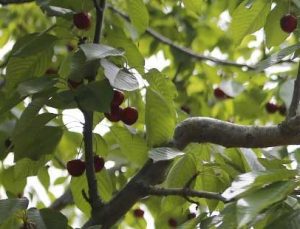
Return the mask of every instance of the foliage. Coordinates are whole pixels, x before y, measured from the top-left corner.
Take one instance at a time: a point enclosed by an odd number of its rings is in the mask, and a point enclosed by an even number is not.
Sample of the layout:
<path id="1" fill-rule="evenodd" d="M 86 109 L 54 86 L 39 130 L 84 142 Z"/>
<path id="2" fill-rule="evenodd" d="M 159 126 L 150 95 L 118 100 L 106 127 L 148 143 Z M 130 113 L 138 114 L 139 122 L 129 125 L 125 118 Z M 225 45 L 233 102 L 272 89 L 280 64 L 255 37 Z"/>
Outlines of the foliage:
<path id="1" fill-rule="evenodd" d="M 142 199 L 133 207 L 140 207 L 153 217 L 155 228 L 168 228 L 168 219 L 174 218 L 182 228 L 194 228 L 198 225 L 203 228 L 299 228 L 299 197 L 294 193 L 298 186 L 299 150 L 295 147 L 280 146 L 268 149 L 227 149 L 211 144 L 190 144 L 182 152 L 165 146 L 171 141 L 176 125 L 189 116 L 205 116 L 247 125 L 260 125 L 277 124 L 284 120 L 284 112 L 268 113 L 264 107 L 269 101 L 286 108 L 290 105 L 292 94 L 292 82 L 296 75 L 295 59 L 299 51 L 299 29 L 290 35 L 281 31 L 279 22 L 281 17 L 288 12 L 288 4 L 295 15 L 300 15 L 299 1 L 279 0 L 185 0 L 181 1 L 165 0 L 156 1 L 136 0 L 108 0 L 102 30 L 101 44 L 92 44 L 96 23 L 96 11 L 91 0 L 37 0 L 28 3 L 1 5 L 0 10 L 0 46 L 6 53 L 1 62 L 0 89 L 0 184 L 1 189 L 0 212 L 0 228 L 17 228 L 25 224 L 33 224 L 40 228 L 66 228 L 81 226 L 90 215 L 90 206 L 81 193 L 88 191 L 86 176 L 69 178 L 65 170 L 65 164 L 71 159 L 83 157 L 82 134 L 74 131 L 72 127 L 83 126 L 77 119 L 72 125 L 66 111 L 76 108 L 94 112 L 94 123 L 93 150 L 106 159 L 106 168 L 96 175 L 100 196 L 106 203 L 133 177 L 150 157 L 155 161 L 174 160 L 164 182 L 159 186 L 165 188 L 184 188 L 194 175 L 198 174 L 188 188 L 217 193 L 228 199 L 228 204 L 216 199 L 171 197 L 151 197 Z M 127 126 L 120 122 L 109 123 L 102 113 L 109 112 L 114 89 L 123 90 L 126 100 L 121 107 L 135 106 L 139 113 L 138 121 L 132 126 Z M 58 196 L 54 188 L 61 187 L 72 192 L 74 202 L 61 213 L 50 208 L 36 190 L 28 188 L 31 177 L 37 177 L 44 188 L 48 199 L 53 202 Z M 114 228 L 145 228 L 150 218 L 140 219 L 135 217 L 130 209 Z M 89 12 L 92 16 L 92 27 L 85 31 L 76 29 L 72 23 L 73 13 L 81 11 Z M 220 58 L 213 61 L 196 58 L 190 51 Z M 229 97 L 221 99 L 214 95 L 214 88 L 221 88 Z M 77 88 L 69 87 L 68 80 L 84 83 Z M 197 217 L 191 220 L 186 217 L 190 211 L 197 213 Z M 150 60 L 153 55 L 155 68 L 149 69 Z M 224 59 L 229 60 L 239 64 L 223 64 Z M 164 38 L 169 38 L 173 44 L 166 44 Z M 162 35 L 155 37 L 151 29 Z M 13 164 L 8 162 L 13 156 Z M 240 67 L 241 62 L 248 66 Z M 170 61 L 163 67 L 165 60 Z M 37 208 L 28 208 L 34 204 Z"/>

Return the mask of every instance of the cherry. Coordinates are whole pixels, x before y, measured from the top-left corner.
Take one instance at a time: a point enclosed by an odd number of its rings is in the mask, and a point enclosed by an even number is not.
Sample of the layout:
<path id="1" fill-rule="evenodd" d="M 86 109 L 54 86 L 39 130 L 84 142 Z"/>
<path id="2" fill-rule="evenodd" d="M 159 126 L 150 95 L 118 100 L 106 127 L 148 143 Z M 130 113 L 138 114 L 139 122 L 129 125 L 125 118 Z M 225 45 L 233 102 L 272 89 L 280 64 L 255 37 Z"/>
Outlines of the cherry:
<path id="1" fill-rule="evenodd" d="M 75 89 L 79 87 L 79 86 L 83 84 L 83 80 L 79 81 L 75 81 L 71 79 L 69 79 L 67 80 L 69 88 L 71 89 Z"/>
<path id="2" fill-rule="evenodd" d="M 190 114 L 191 110 L 189 106 L 185 105 L 182 105 L 181 108 L 181 110 L 187 113 L 188 114 Z"/>
<path id="3" fill-rule="evenodd" d="M 98 156 L 94 156 L 94 166 L 95 172 L 98 172 L 102 170 L 104 166 L 105 162 L 103 158 Z"/>
<path id="4" fill-rule="evenodd" d="M 75 26 L 79 29 L 84 30 L 88 30 L 90 28 L 91 24 L 91 15 L 90 17 L 89 13 L 84 12 L 80 12 L 73 15 L 73 22 Z"/>
<path id="5" fill-rule="evenodd" d="M 125 108 L 121 114 L 121 120 L 127 125 L 131 125 L 135 123 L 137 121 L 138 117 L 138 112 L 136 108 L 132 107 L 129 107 Z"/>
<path id="6" fill-rule="evenodd" d="M 84 173 L 85 169 L 85 164 L 82 160 L 78 159 L 73 159 L 75 160 L 71 160 L 67 162 L 67 169 L 70 175 L 76 177 L 80 176 Z"/>
<path id="7" fill-rule="evenodd" d="M 109 113 L 104 113 L 105 117 L 110 121 L 113 122 L 117 122 L 121 120 L 122 112 L 123 114 L 123 109 L 118 106 L 112 106 L 111 108 L 111 112 Z"/>
<path id="8" fill-rule="evenodd" d="M 70 52 L 71 52 L 76 48 L 71 44 L 70 43 L 66 45 L 67 50 Z"/>
<path id="9" fill-rule="evenodd" d="M 285 105 L 283 104 L 284 105 L 280 105 L 278 108 L 279 113 L 284 116 L 286 115 L 287 110 Z"/>
<path id="10" fill-rule="evenodd" d="M 125 97 L 123 92 L 115 90 L 114 91 L 113 98 L 111 104 L 111 106 L 117 106 L 121 105 L 124 100 Z"/>
<path id="11" fill-rule="evenodd" d="M 274 113 L 278 110 L 278 106 L 275 104 L 271 102 L 268 102 L 265 106 L 266 109 L 268 113 Z"/>
<path id="12" fill-rule="evenodd" d="M 221 89 L 218 87 L 214 89 L 214 96 L 219 99 L 224 99 L 229 98 L 229 96 L 225 94 L 225 92 Z"/>
<path id="13" fill-rule="evenodd" d="M 192 219 L 196 217 L 196 214 L 191 212 L 187 215 L 188 220 Z"/>
<path id="14" fill-rule="evenodd" d="M 8 148 L 12 145 L 12 142 L 10 138 L 7 138 L 4 142 L 5 147 Z"/>
<path id="15" fill-rule="evenodd" d="M 176 227 L 177 225 L 177 221 L 173 218 L 169 218 L 168 223 L 170 227 Z"/>
<path id="16" fill-rule="evenodd" d="M 45 73 L 49 75 L 57 74 L 57 70 L 52 68 L 48 68 L 50 69 L 47 69 Z"/>
<path id="17" fill-rule="evenodd" d="M 283 16 L 280 21 L 280 25 L 282 30 L 287 33 L 292 33 L 297 27 L 297 17 L 293 15 L 289 14 L 287 14 Z"/>
<path id="18" fill-rule="evenodd" d="M 142 209 L 138 208 L 134 210 L 133 213 L 136 218 L 143 218 L 144 214 L 144 211 Z"/>

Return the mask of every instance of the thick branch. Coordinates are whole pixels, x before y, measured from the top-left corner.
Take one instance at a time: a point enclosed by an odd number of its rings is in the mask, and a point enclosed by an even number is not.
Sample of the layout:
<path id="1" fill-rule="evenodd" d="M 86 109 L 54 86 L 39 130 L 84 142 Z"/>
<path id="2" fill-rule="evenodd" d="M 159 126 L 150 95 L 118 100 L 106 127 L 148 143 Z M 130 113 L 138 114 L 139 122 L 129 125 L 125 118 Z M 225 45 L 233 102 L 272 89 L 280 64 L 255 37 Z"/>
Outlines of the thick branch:
<path id="1" fill-rule="evenodd" d="M 0 4 L 4 5 L 13 4 L 20 4 L 25 3 L 34 2 L 34 0 L 0 0 Z"/>
<path id="2" fill-rule="evenodd" d="M 147 190 L 148 195 L 159 196 L 168 196 L 172 195 L 174 196 L 189 197 L 194 197 L 210 199 L 218 200 L 227 203 L 225 202 L 229 202 L 229 200 L 228 200 L 221 195 L 220 193 L 216 193 L 203 191 L 198 191 L 190 189 L 184 188 L 164 188 L 152 187 L 150 186 L 146 188 Z"/>
<path id="3" fill-rule="evenodd" d="M 296 81 L 295 79 L 294 86 L 293 95 L 291 103 L 288 111 L 288 115 L 287 118 L 289 119 L 295 116 L 296 116 L 296 112 L 299 105 L 300 97 L 300 62 L 299 64 L 298 71 Z"/>
<path id="4" fill-rule="evenodd" d="M 245 126 L 231 123 L 210 118 L 200 117 L 195 117 L 193 118 L 189 118 L 179 124 L 175 130 L 174 139 L 174 144 L 178 149 L 182 149 L 190 143 L 194 142 L 201 143 L 212 143 L 228 147 L 260 148 L 284 145 L 291 145 L 300 144 L 300 133 L 288 133 L 285 129 L 287 125 L 281 126 L 280 125 L 263 127 L 253 126 Z M 299 125 L 300 119 L 297 124 Z"/>

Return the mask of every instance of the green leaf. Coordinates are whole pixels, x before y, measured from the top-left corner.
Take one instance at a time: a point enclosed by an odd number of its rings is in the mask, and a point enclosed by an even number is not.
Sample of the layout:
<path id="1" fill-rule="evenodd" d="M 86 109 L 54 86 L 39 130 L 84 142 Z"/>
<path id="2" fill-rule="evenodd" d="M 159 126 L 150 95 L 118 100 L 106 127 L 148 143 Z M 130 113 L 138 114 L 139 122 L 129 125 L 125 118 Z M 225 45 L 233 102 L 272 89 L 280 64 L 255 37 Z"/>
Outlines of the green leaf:
<path id="1" fill-rule="evenodd" d="M 280 229 L 284 228 L 293 229 L 298 229 L 300 224 L 300 210 L 298 209 L 297 209 L 276 219 L 273 223 L 267 226 L 266 229 Z"/>
<path id="2" fill-rule="evenodd" d="M 4 199 L 0 200 L 0 224 L 1 224 L 7 220 L 7 219 L 20 210 L 24 210 L 27 209 L 29 202 L 30 201 L 26 198 L 18 198 L 16 199 Z"/>
<path id="3" fill-rule="evenodd" d="M 30 176 L 35 176 L 37 175 L 39 170 L 45 163 L 45 159 L 42 158 L 41 160 L 37 161 L 33 161 L 27 158 L 25 158 L 23 159 L 18 161 L 15 165 L 14 171 L 15 175 L 15 178 L 26 178 Z"/>
<path id="4" fill-rule="evenodd" d="M 297 186 L 297 183 L 290 181 L 284 181 L 282 182 L 277 182 L 272 184 L 246 196 L 242 198 L 237 201 L 237 214 L 238 228 L 241 228 L 253 220 L 260 212 L 273 204 L 286 198 L 289 193 Z"/>
<path id="5" fill-rule="evenodd" d="M 111 56 L 122 56 L 124 53 L 124 51 L 116 49 L 112 47 L 105 45 L 99 44 L 95 44 L 87 43 L 89 44 L 84 44 L 80 45 L 80 48 L 83 52 L 86 58 L 86 61 L 100 60 L 100 59 Z"/>
<path id="6" fill-rule="evenodd" d="M 68 222 L 66 216 L 59 212 L 48 208 L 41 209 L 39 210 L 35 208 L 30 208 L 27 212 L 27 214 L 29 221 L 33 222 L 37 228 L 42 229 L 54 229 L 52 228 L 67 229 L 68 227 Z"/>
<path id="7" fill-rule="evenodd" d="M 127 91 L 131 91 L 135 90 L 139 88 L 139 82 L 137 78 L 134 74 L 129 72 L 122 68 L 120 68 L 105 59 L 103 59 L 102 61 L 101 59 L 101 64 L 104 69 L 104 72 L 105 76 L 109 81 L 111 86 L 118 89 Z"/>
<path id="8" fill-rule="evenodd" d="M 28 80 L 23 82 L 18 85 L 17 90 L 19 92 L 20 96 L 26 96 L 38 93 L 51 88 L 55 85 L 58 79 L 52 77 L 44 76 L 44 77 Z"/>
<path id="9" fill-rule="evenodd" d="M 192 0 L 183 0 L 183 1 L 185 8 L 189 10 L 194 12 L 195 13 L 199 15 L 200 14 L 203 3 L 203 1 L 201 0 L 196 0 L 198 1 Z"/>
<path id="10" fill-rule="evenodd" d="M 150 146 L 157 146 L 162 144 L 168 141 L 172 138 L 174 129 L 176 124 L 175 121 L 175 111 L 173 106 L 161 95 L 155 91 L 150 88 L 147 88 L 146 97 L 145 119 L 147 134 L 147 141 Z"/>
<path id="11" fill-rule="evenodd" d="M 46 105 L 54 108 L 61 109 L 68 109 L 77 108 L 77 105 L 75 101 L 75 95 L 73 91 L 69 90 L 64 90 L 66 91 L 62 91 L 55 94 L 47 101 Z"/>
<path id="12" fill-rule="evenodd" d="M 12 55 L 15 57 L 25 57 L 35 55 L 39 53 L 43 53 L 45 49 L 46 50 L 54 46 L 55 42 L 59 39 L 58 38 L 52 35 L 43 33 L 33 33 L 35 34 L 30 34 L 18 40 L 13 49 L 13 51 Z"/>
<path id="13" fill-rule="evenodd" d="M 265 26 L 266 42 L 267 47 L 270 48 L 273 46 L 281 45 L 280 44 L 290 35 L 281 30 L 280 23 L 280 19 L 287 11 L 288 13 L 288 5 L 286 2 L 282 1 L 278 1 L 275 7 L 268 16 L 267 19 Z"/>
<path id="14" fill-rule="evenodd" d="M 139 34 L 142 34 L 147 29 L 149 22 L 149 15 L 147 9 L 143 0 L 126 0 L 126 2 L 128 14 L 133 25 L 136 29 Z"/>
<path id="15" fill-rule="evenodd" d="M 111 130 L 116 141 L 119 143 L 122 153 L 128 160 L 129 161 L 138 165 L 142 165 L 147 159 L 147 155 L 148 149 L 147 145 L 144 139 L 140 136 L 139 135 L 130 133 L 128 130 L 122 127 L 117 126 L 113 126 L 112 125 Z"/>
<path id="16" fill-rule="evenodd" d="M 186 154 L 175 163 L 170 170 L 166 179 L 165 183 L 165 187 L 168 188 L 183 188 L 186 184 L 191 178 L 191 177 L 197 173 L 197 169 L 196 164 L 192 157 L 190 155 Z M 175 206 L 180 206 L 186 201 L 184 198 L 180 197 L 165 197 L 162 202 L 162 206 L 164 206 L 164 211 L 172 210 Z M 195 184 L 192 184 L 189 188 L 193 189 L 194 185 Z"/>
<path id="17" fill-rule="evenodd" d="M 178 150 L 178 149 L 166 147 L 160 147 L 158 148 L 154 148 L 150 150 L 149 154 L 149 158 L 150 158 L 155 162 L 169 160 L 171 160 L 177 157 L 184 155 L 184 153 Z"/>
<path id="18" fill-rule="evenodd" d="M 232 17 L 232 21 L 230 27 L 230 34 L 232 34 L 232 36 L 234 43 L 238 44 L 242 41 L 245 36 L 254 32 L 258 30 L 264 26 L 266 19 L 267 16 L 271 7 L 271 2 L 268 0 L 258 0 L 253 3 L 252 7 L 247 7 L 247 1 L 243 1 L 235 10 L 233 13 Z"/>
<path id="19" fill-rule="evenodd" d="M 274 183 L 275 182 L 288 180 L 294 178 L 297 173 L 295 170 L 279 169 L 274 169 L 276 170 L 259 171 L 255 171 L 239 175 L 232 183 L 230 187 L 223 192 L 222 196 L 229 199 L 237 197 L 248 192 L 249 191 L 258 189 L 268 184 Z"/>
<path id="20" fill-rule="evenodd" d="M 267 68 L 280 62 L 282 59 L 298 50 L 300 48 L 300 44 L 296 44 L 282 49 L 277 53 L 271 55 L 271 56 L 264 60 L 258 63 L 255 67 L 256 71 L 259 72 Z"/>
<path id="21" fill-rule="evenodd" d="M 20 137 L 14 140 L 15 145 L 14 149 L 15 153 L 15 160 L 19 160 L 22 158 L 27 157 L 33 160 L 37 160 L 44 155 L 53 153 L 59 142 L 63 133 L 62 129 L 58 127 L 45 126 L 40 128 L 32 130 L 29 133 L 20 135 Z"/>
<path id="22" fill-rule="evenodd" d="M 50 177 L 48 172 L 48 168 L 45 166 L 43 166 L 43 167 L 39 169 L 37 176 L 39 180 L 46 190 L 48 190 L 48 189 L 50 185 Z"/>
<path id="23" fill-rule="evenodd" d="M 110 111 L 110 108 L 113 95 L 113 90 L 107 80 L 102 80 L 100 81 L 92 82 L 77 89 L 75 93 L 76 93 L 76 97 L 79 103 L 81 108 L 92 111 L 106 112 Z"/>
<path id="24" fill-rule="evenodd" d="M 23 193 L 23 191 L 26 185 L 26 179 L 28 178 L 22 177 L 16 177 L 15 174 L 15 167 L 13 166 L 1 171 L 1 183 L 4 187 L 7 193 L 8 192 L 9 192 L 17 196 L 19 194 Z"/>

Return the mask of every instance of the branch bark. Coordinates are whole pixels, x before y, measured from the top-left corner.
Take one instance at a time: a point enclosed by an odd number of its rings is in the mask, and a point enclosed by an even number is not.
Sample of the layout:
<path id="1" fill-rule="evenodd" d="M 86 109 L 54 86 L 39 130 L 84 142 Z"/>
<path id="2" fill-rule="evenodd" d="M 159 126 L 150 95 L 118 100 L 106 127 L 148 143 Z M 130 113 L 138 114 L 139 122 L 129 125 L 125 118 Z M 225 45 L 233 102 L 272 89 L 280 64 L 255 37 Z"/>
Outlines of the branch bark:
<path id="1" fill-rule="evenodd" d="M 0 0 L 0 4 L 2 5 L 15 4 L 21 4 L 25 3 L 34 2 L 34 0 Z"/>
<path id="2" fill-rule="evenodd" d="M 221 201 L 225 203 L 231 201 L 225 198 L 219 193 L 210 192 L 202 191 L 198 191 L 190 189 L 184 188 L 166 188 L 152 187 L 150 186 L 146 188 L 147 190 L 148 195 L 159 196 L 180 196 L 184 198 L 185 197 L 195 197 L 208 199 L 212 199 Z"/>
<path id="3" fill-rule="evenodd" d="M 297 77 L 294 83 L 294 87 L 292 99 L 288 112 L 287 120 L 288 119 L 292 119 L 291 118 L 296 116 L 296 112 L 299 105 L 300 97 L 300 62 L 299 65 L 298 70 Z"/>

